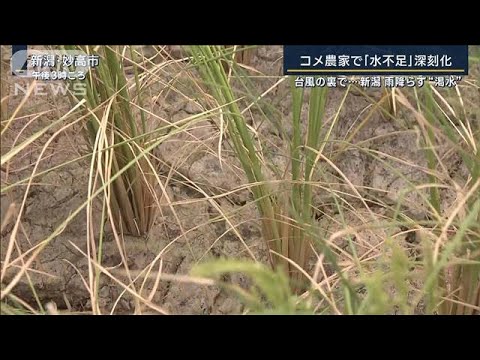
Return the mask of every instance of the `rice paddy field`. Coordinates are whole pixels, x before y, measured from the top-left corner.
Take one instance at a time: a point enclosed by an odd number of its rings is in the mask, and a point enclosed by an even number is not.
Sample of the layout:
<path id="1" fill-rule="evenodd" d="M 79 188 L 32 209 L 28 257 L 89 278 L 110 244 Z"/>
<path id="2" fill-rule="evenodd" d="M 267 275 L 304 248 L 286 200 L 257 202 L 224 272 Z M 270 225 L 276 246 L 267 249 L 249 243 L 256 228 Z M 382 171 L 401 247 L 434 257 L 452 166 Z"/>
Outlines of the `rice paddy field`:
<path id="1" fill-rule="evenodd" d="M 283 48 L 279 46 L 33 46 L 37 49 L 76 51 L 99 55 L 99 64 L 81 80 L 40 82 L 11 75 L 10 68 L 11 47 L 2 46 L 1 99 L 1 314 L 424 314 L 479 315 L 480 307 L 480 46 L 469 47 L 469 72 L 456 87 L 440 88 L 427 81 L 422 88 L 365 88 L 358 86 L 295 88 L 294 77 L 283 76 Z"/>

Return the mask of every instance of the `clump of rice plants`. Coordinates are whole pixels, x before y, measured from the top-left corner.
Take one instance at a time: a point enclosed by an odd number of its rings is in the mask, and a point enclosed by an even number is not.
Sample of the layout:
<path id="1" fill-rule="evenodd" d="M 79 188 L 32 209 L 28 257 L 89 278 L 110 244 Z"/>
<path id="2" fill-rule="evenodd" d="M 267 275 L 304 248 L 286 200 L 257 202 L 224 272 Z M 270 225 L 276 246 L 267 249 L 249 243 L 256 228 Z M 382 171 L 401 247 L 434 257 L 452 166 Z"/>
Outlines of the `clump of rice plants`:
<path id="1" fill-rule="evenodd" d="M 92 148 L 100 149 L 98 166 L 104 167 L 105 175 L 101 182 L 105 182 L 128 165 L 128 169 L 112 182 L 111 190 L 105 193 L 109 198 L 109 205 L 118 231 L 137 236 L 142 236 L 148 233 L 154 219 L 155 211 L 153 189 L 155 181 L 151 165 L 152 157 L 147 153 L 137 161 L 133 161 L 143 150 L 148 140 L 145 111 L 141 102 L 141 90 L 137 66 L 133 66 L 134 74 L 133 79 L 128 79 L 123 66 L 123 60 L 125 56 L 120 53 L 121 49 L 107 46 L 101 48 L 99 53 L 101 57 L 98 68 L 88 73 L 86 99 L 90 116 L 87 126 L 87 134 Z M 134 56 L 130 46 L 130 56 Z M 88 52 L 89 48 L 83 49 Z"/>
<path id="2" fill-rule="evenodd" d="M 302 136 L 301 123 L 303 99 L 303 89 L 292 88 L 293 102 L 293 137 L 290 141 L 291 187 L 285 194 L 276 195 L 265 174 L 262 161 L 258 153 L 255 142 L 237 102 L 229 78 L 222 63 L 232 57 L 226 48 L 219 46 L 191 46 L 190 50 L 195 64 L 199 70 L 201 77 L 219 106 L 223 107 L 223 115 L 226 120 L 226 133 L 232 143 L 234 151 L 241 163 L 248 180 L 261 217 L 263 237 L 270 250 L 270 261 L 273 268 L 281 268 L 288 273 L 294 289 L 299 290 L 303 288 L 303 275 L 288 259 L 301 268 L 306 270 L 313 244 L 311 234 L 303 228 L 311 225 L 313 214 L 311 205 L 312 197 L 311 181 L 325 139 L 321 139 L 321 133 L 327 96 L 327 88 L 313 88 L 310 96 L 308 114 L 308 128 L 306 134 Z"/>

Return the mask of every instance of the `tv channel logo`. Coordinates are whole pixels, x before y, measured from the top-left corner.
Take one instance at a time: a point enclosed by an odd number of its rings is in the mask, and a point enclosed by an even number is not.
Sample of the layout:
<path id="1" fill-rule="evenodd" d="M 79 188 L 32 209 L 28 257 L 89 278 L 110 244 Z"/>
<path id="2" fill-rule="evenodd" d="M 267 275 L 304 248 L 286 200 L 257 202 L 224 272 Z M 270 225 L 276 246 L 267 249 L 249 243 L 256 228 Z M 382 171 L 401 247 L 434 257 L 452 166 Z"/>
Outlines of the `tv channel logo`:
<path id="1" fill-rule="evenodd" d="M 28 60 L 28 45 L 12 45 L 12 49 L 11 64 L 12 75 L 17 76 L 25 77 L 27 72 Z"/>

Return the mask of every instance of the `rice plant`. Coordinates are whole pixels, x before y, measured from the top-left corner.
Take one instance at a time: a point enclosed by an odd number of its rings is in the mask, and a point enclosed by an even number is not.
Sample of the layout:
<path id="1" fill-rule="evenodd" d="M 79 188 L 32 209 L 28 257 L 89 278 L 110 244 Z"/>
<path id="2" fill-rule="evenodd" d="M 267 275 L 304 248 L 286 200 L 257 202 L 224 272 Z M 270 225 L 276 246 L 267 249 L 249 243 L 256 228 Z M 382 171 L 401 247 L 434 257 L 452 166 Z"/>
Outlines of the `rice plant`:
<path id="1" fill-rule="evenodd" d="M 276 194 L 265 175 L 263 162 L 259 155 L 255 142 L 237 102 L 227 73 L 222 65 L 222 61 L 229 61 L 229 52 L 220 46 L 191 46 L 190 50 L 203 80 L 219 106 L 223 107 L 223 114 L 227 122 L 226 131 L 251 186 L 251 190 L 258 207 L 262 223 L 263 236 L 268 248 L 272 250 L 270 254 L 270 261 L 273 268 L 281 268 L 288 273 L 296 292 L 304 288 L 303 274 L 285 259 L 290 259 L 302 269 L 306 269 L 312 252 L 313 239 L 305 228 L 311 226 L 313 217 L 311 181 L 326 139 L 322 139 L 322 134 L 327 94 L 326 88 L 315 88 L 311 90 L 308 112 L 308 122 L 306 134 L 302 134 L 302 127 L 301 123 L 304 88 L 294 88 L 292 83 L 293 111 L 293 137 L 290 141 L 291 185 L 284 193 Z"/>
<path id="2" fill-rule="evenodd" d="M 103 181 L 107 180 L 132 161 L 137 155 L 141 153 L 149 139 L 147 134 L 146 115 L 141 102 L 142 94 L 137 66 L 133 66 L 134 74 L 134 87 L 128 85 L 133 82 L 126 75 L 123 63 L 124 55 L 120 53 L 120 47 L 115 48 L 106 46 L 101 48 L 99 66 L 97 70 L 89 72 L 87 79 L 87 92 L 85 98 L 88 108 L 90 119 L 87 123 L 87 135 L 93 150 L 101 133 L 107 143 L 107 147 L 111 146 L 113 150 L 110 154 L 100 161 L 99 166 L 111 167 L 111 171 Z M 140 236 L 147 234 L 153 222 L 155 214 L 154 198 L 153 191 L 155 180 L 150 162 L 154 159 L 147 153 L 112 183 L 112 187 L 109 196 L 109 203 L 118 231 L 133 235 Z M 131 46 L 129 56 L 135 57 Z M 82 49 L 88 52 L 92 50 L 87 47 Z M 106 121 L 101 123 L 104 116 Z"/>

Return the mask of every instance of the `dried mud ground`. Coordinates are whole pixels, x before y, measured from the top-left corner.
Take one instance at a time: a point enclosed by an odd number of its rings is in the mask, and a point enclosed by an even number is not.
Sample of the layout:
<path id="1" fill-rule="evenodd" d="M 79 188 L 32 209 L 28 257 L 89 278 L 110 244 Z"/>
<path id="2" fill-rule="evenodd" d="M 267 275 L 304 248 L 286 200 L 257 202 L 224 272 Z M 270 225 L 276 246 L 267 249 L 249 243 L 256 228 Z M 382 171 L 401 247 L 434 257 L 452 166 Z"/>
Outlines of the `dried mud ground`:
<path id="1" fill-rule="evenodd" d="M 145 238 L 124 237 L 124 245 L 130 270 L 134 274 L 145 268 L 157 257 L 161 258 L 162 272 L 172 274 L 187 274 L 193 264 L 211 257 L 249 257 L 245 247 L 225 221 L 215 221 L 219 210 L 188 183 L 170 179 L 165 185 L 176 214 L 166 205 L 161 207 L 150 235 Z M 426 181 L 415 166 L 425 166 L 424 154 L 419 150 L 413 120 L 405 116 L 401 123 L 384 118 L 378 112 L 373 114 L 351 141 L 357 142 L 374 139 L 363 146 L 384 153 L 382 161 L 389 162 L 388 154 L 403 159 L 403 164 L 394 163 L 395 171 L 359 150 L 348 150 L 334 162 L 351 182 L 360 189 L 374 188 L 386 204 L 395 202 L 407 179 L 416 183 Z M 88 277 L 88 261 L 74 246 L 86 252 L 86 211 L 81 211 L 40 254 L 28 273 L 12 291 L 16 295 L 35 306 L 35 300 L 28 281 L 33 285 L 42 304 L 53 301 L 60 310 L 91 311 L 90 297 L 82 278 Z M 87 197 L 89 159 L 73 162 L 37 178 L 28 194 L 16 241 L 15 257 L 27 251 L 51 234 Z M 154 152 L 209 194 L 229 192 L 246 183 L 237 162 L 226 145 L 222 146 L 222 164 L 217 160 L 218 132 L 208 121 L 159 146 Z M 213 286 L 203 286 L 172 281 L 161 281 L 151 301 L 172 314 L 222 314 L 241 313 L 244 309 L 234 298 Z M 232 222 L 257 260 L 265 261 L 267 253 L 260 236 L 260 230 L 248 191 L 242 190 L 220 198 L 217 203 L 224 212 L 231 214 Z M 22 137 L 34 133 L 63 114 L 64 99 L 53 96 L 26 102 L 18 116 L 25 116 L 13 124 L 6 135 L 2 137 L 1 151 L 4 155 L 17 140 L 16 135 L 31 120 Z M 38 172 L 81 156 L 86 148 L 84 139 L 78 135 L 79 127 L 73 127 L 56 136 L 43 155 Z M 278 46 L 257 48 L 250 66 L 266 76 L 251 80 L 261 93 L 280 79 L 282 68 L 282 48 Z M 9 166 L 8 171 L 2 171 L 2 187 L 29 176 L 42 148 L 53 136 L 55 129 L 41 136 L 27 151 L 21 152 Z M 353 93 L 348 96 L 333 132 L 333 139 L 343 139 L 362 120 L 372 106 L 368 100 Z M 136 301 L 113 280 L 102 276 L 99 299 L 102 312 L 134 313 Z M 173 92 L 157 97 L 153 108 L 156 115 L 174 122 L 201 111 L 192 102 Z M 259 111 L 253 110 L 246 116 L 268 142 L 264 149 L 265 156 L 281 168 L 285 165 L 281 153 L 287 146 L 267 122 L 261 122 Z M 280 120 L 287 130 L 291 118 L 289 85 L 284 81 L 265 97 L 265 102 L 281 112 Z M 385 238 L 385 232 L 365 230 L 356 238 L 361 257 L 376 252 Z M 344 214 L 349 224 L 377 221 L 387 211 L 381 207 L 371 207 L 374 216 L 353 199 L 354 208 Z M 102 264 L 120 278 L 121 259 L 118 248 L 112 236 L 106 236 Z M 420 219 L 425 216 L 421 196 L 410 192 L 404 205 L 410 216 Z M 21 204 L 24 194 L 24 185 L 1 196 L 2 220 L 11 203 Z M 338 215 L 324 207 L 323 211 L 329 215 L 319 218 L 326 237 L 341 227 Z M 329 94 L 326 117 L 331 121 L 344 95 L 344 89 L 333 89 Z M 450 164 L 451 176 L 461 183 L 467 175 L 454 157 L 445 160 Z M 330 186 L 349 191 L 343 179 L 329 169 L 324 180 Z M 13 227 L 13 218 L 1 234 L 2 261 Z M 398 229 L 390 229 L 389 233 L 404 243 L 409 235 Z M 454 194 L 445 191 L 442 195 L 444 209 L 452 203 Z M 7 112 L 12 113 L 22 98 L 11 96 Z M 152 280 L 147 280 L 141 293 L 146 297 L 154 285 Z M 315 193 L 316 207 L 325 203 L 325 193 Z M 166 81 L 172 79 L 175 73 L 166 67 L 162 74 Z M 240 284 L 248 281 L 242 275 L 234 275 L 231 280 Z M 13 80 L 2 71 L 2 83 L 7 84 Z M 381 91 L 368 91 L 375 100 L 382 96 Z M 5 275 L 7 280 L 14 276 L 13 271 Z M 162 178 L 166 180 L 166 171 L 160 169 Z M 33 115 L 46 112 L 32 121 Z M 154 271 L 161 266 L 157 261 Z M 141 280 L 135 287 L 140 288 Z"/>

